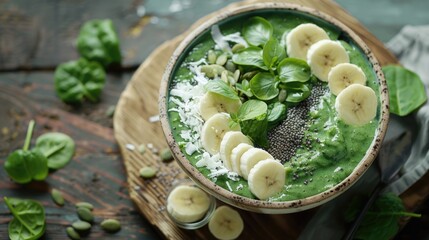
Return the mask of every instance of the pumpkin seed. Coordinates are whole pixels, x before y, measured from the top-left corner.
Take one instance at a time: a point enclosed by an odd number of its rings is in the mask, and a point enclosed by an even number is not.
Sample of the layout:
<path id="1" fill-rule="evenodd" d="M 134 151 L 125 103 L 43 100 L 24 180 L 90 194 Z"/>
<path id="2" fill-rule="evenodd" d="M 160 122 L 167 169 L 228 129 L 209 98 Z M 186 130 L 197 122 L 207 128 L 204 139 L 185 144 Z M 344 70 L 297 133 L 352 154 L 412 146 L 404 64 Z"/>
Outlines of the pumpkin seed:
<path id="1" fill-rule="evenodd" d="M 92 204 L 87 202 L 79 202 L 74 205 L 78 208 L 86 208 L 90 210 L 94 210 L 92 209 L 94 208 Z"/>
<path id="2" fill-rule="evenodd" d="M 87 222 L 93 222 L 94 218 L 93 214 L 91 212 L 88 208 L 80 207 L 77 210 L 77 214 L 80 219 Z"/>
<path id="3" fill-rule="evenodd" d="M 157 172 L 157 169 L 156 169 L 152 167 L 145 167 L 141 168 L 139 172 L 141 177 L 147 179 L 147 178 L 151 178 L 155 176 Z"/>
<path id="4" fill-rule="evenodd" d="M 232 48 L 232 52 L 235 53 L 239 51 L 240 50 L 245 48 L 246 47 L 242 44 L 236 43 L 238 44 L 235 44 Z"/>
<path id="5" fill-rule="evenodd" d="M 80 220 L 73 222 L 72 225 L 73 228 L 78 231 L 86 231 L 90 229 L 92 227 L 90 223 L 83 221 Z"/>
<path id="6" fill-rule="evenodd" d="M 71 227 L 67 227 L 66 230 L 66 232 L 69 238 L 73 240 L 79 240 L 81 239 L 79 234 L 75 229 Z"/>
<path id="7" fill-rule="evenodd" d="M 62 193 L 58 190 L 54 188 L 51 191 L 51 196 L 54 202 L 58 205 L 63 206 L 65 201 L 64 200 Z"/>
<path id="8" fill-rule="evenodd" d="M 279 93 L 278 98 L 279 102 L 284 102 L 286 99 L 287 95 L 287 91 L 285 89 L 281 89 Z"/>
<path id="9" fill-rule="evenodd" d="M 228 57 L 226 53 L 221 54 L 218 58 L 217 57 L 216 64 L 221 66 L 225 65 L 226 61 L 227 63 Z"/>
<path id="10" fill-rule="evenodd" d="M 121 226 L 120 222 L 118 220 L 114 219 L 107 219 L 102 222 L 101 223 L 101 228 L 106 231 L 109 232 L 116 232 L 120 230 Z"/>
<path id="11" fill-rule="evenodd" d="M 238 82 L 240 75 L 240 70 L 238 69 L 234 72 L 233 76 L 235 81 Z"/>
<path id="12" fill-rule="evenodd" d="M 228 71 L 226 70 L 222 72 L 221 76 L 221 80 L 228 84 L 229 84 L 228 77 Z"/>
<path id="13" fill-rule="evenodd" d="M 212 64 L 211 65 L 207 65 L 201 66 L 201 72 L 205 74 L 207 78 L 213 78 L 222 73 L 225 69 L 224 67 L 218 65 Z"/>
<path id="14" fill-rule="evenodd" d="M 257 71 L 250 71 L 252 72 L 247 72 L 242 75 L 243 80 L 244 79 L 248 79 L 249 80 L 253 78 L 257 73 Z"/>
<path id="15" fill-rule="evenodd" d="M 143 155 L 146 151 L 146 148 L 144 144 L 142 144 L 138 147 L 138 151 L 141 152 L 139 153 Z"/>
<path id="16" fill-rule="evenodd" d="M 114 115 L 114 114 L 116 107 L 115 105 L 113 105 L 109 106 L 106 110 L 105 115 L 108 117 L 113 117 Z"/>
<path id="17" fill-rule="evenodd" d="M 164 148 L 160 153 L 160 157 L 163 162 L 168 162 L 174 159 L 173 158 L 173 157 L 170 149 L 168 148 Z"/>
<path id="18" fill-rule="evenodd" d="M 235 85 L 236 83 L 236 82 L 233 76 L 228 76 L 228 81 L 231 85 Z"/>
<path id="19" fill-rule="evenodd" d="M 216 53 L 214 52 L 216 51 L 210 50 L 208 52 L 208 61 L 211 65 L 212 64 L 216 63 L 217 57 Z"/>
<path id="20" fill-rule="evenodd" d="M 236 69 L 236 65 L 230 60 L 228 60 L 225 65 L 225 68 L 229 71 L 234 72 Z"/>

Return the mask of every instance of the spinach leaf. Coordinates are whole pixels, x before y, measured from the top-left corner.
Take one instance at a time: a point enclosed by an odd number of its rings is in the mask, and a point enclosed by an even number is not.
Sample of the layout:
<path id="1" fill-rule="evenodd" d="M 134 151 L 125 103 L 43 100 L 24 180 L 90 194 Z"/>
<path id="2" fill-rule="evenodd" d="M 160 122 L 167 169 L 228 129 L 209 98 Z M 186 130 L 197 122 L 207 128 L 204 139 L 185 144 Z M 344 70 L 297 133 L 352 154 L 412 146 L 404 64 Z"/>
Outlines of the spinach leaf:
<path id="1" fill-rule="evenodd" d="M 298 103 L 304 100 L 310 96 L 311 92 L 311 91 L 307 85 L 299 82 L 292 82 L 285 84 L 281 85 L 281 87 L 287 90 L 287 94 L 286 101 L 289 102 L 294 103 Z"/>
<path id="2" fill-rule="evenodd" d="M 272 128 L 282 121 L 286 118 L 286 109 L 287 111 L 286 105 L 279 102 L 275 102 L 268 105 L 268 113 L 267 111 L 268 117 L 267 119 L 268 123 L 268 127 L 271 128 Z"/>
<path id="3" fill-rule="evenodd" d="M 269 41 L 264 45 L 263 52 L 263 59 L 264 63 L 268 68 L 269 69 L 275 69 L 275 65 L 279 62 L 283 60 L 286 56 L 285 48 L 279 44 L 279 42 L 273 37 L 269 39 Z"/>
<path id="4" fill-rule="evenodd" d="M 98 101 L 105 82 L 105 72 L 101 65 L 96 62 L 90 62 L 84 59 L 79 59 L 81 60 L 68 62 L 59 65 L 56 69 L 54 77 L 55 83 L 55 90 L 60 99 L 66 103 L 81 103 L 84 97 L 93 102 Z"/>
<path id="5" fill-rule="evenodd" d="M 382 239 L 391 239 L 399 230 L 398 224 L 400 217 L 420 217 L 420 214 L 406 212 L 401 199 L 392 193 L 387 193 L 380 195 L 373 205 L 366 214 L 359 228 L 356 233 L 355 239 L 375 240 Z M 362 208 L 363 202 L 355 199 L 351 203 L 345 212 L 346 220 L 350 222 L 355 219 Z"/>
<path id="6" fill-rule="evenodd" d="M 10 240 L 37 240 L 44 234 L 45 230 L 45 214 L 43 206 L 38 202 L 31 200 L 25 200 L 21 199 L 11 198 L 4 197 L 4 201 L 14 217 L 9 223 L 8 228 L 8 232 Z"/>
<path id="7" fill-rule="evenodd" d="M 21 184 L 27 183 L 34 179 L 35 180 L 43 180 L 47 177 L 48 173 L 47 160 L 45 156 L 36 150 L 28 151 L 29 148 L 32 134 L 34 127 L 35 123 L 32 119 L 29 124 L 24 145 L 23 149 L 20 149 L 13 152 L 8 156 L 4 164 L 4 167 L 10 178 L 14 181 Z"/>
<path id="8" fill-rule="evenodd" d="M 237 53 L 233 54 L 232 59 L 233 63 L 238 64 L 236 65 L 253 66 L 264 70 L 268 70 L 267 66 L 265 66 L 264 61 L 262 55 L 263 51 L 261 48 L 255 47 L 249 47 L 244 49 L 237 52 Z"/>
<path id="9" fill-rule="evenodd" d="M 238 111 L 237 116 L 240 121 L 243 121 L 253 119 L 261 120 L 261 119 L 265 118 L 265 114 L 267 113 L 267 104 L 264 102 L 258 100 L 254 100 L 252 99 L 247 101 L 241 105 Z"/>
<path id="10" fill-rule="evenodd" d="M 267 72 L 261 72 L 254 76 L 250 81 L 250 88 L 254 96 L 261 100 L 269 100 L 275 98 L 279 93 L 278 84 L 279 82 L 277 77 L 271 73 Z"/>
<path id="11" fill-rule="evenodd" d="M 310 79 L 311 73 L 311 71 L 309 65 L 304 60 L 292 58 L 287 58 L 282 61 L 281 61 L 277 67 L 277 69 L 279 76 L 281 82 L 306 82 Z"/>
<path id="12" fill-rule="evenodd" d="M 238 100 L 239 98 L 237 94 L 228 84 L 221 80 L 215 79 L 217 80 L 212 80 L 207 82 L 207 83 L 204 87 L 206 90 L 207 91 L 218 94 L 231 99 Z"/>
<path id="13" fill-rule="evenodd" d="M 245 23 L 243 27 L 243 36 L 247 42 L 251 45 L 256 46 L 262 46 L 269 40 L 272 35 L 273 31 L 273 27 L 272 26 L 268 21 L 261 17 L 254 17 L 245 22 Z"/>
<path id="14" fill-rule="evenodd" d="M 250 88 L 250 84 L 248 80 L 244 79 L 240 82 L 242 83 L 236 83 L 236 89 L 247 96 L 248 97 L 252 97 L 253 95 Z"/>
<path id="15" fill-rule="evenodd" d="M 73 156 L 75 149 L 75 144 L 73 140 L 67 135 L 62 133 L 56 132 L 47 133 L 42 135 L 37 138 L 36 143 L 36 149 L 40 151 L 47 159 L 47 164 L 49 168 L 54 169 L 58 169 L 63 167 L 70 161 Z"/>
<path id="16" fill-rule="evenodd" d="M 390 108 L 390 112 L 400 116 L 405 116 L 409 114 L 418 108 L 427 101 L 427 97 L 424 86 L 419 76 L 415 73 L 403 67 L 399 66 L 390 65 L 382 68 L 386 79 L 389 91 Z"/>
<path id="17" fill-rule="evenodd" d="M 85 23 L 80 30 L 79 35 L 77 39 L 77 47 L 79 52 L 81 56 L 89 60 L 98 62 L 104 66 L 106 66 L 111 63 L 121 63 L 121 56 L 119 44 L 119 41 L 111 20 L 92 20 Z"/>

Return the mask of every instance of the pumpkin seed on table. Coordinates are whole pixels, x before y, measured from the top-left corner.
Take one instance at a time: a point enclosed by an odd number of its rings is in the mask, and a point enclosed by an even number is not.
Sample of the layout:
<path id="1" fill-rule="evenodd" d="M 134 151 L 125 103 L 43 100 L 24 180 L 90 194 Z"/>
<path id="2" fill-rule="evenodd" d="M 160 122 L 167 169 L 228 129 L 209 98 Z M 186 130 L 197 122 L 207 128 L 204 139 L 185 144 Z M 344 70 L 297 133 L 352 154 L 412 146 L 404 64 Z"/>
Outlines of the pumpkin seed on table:
<path id="1" fill-rule="evenodd" d="M 157 169 L 156 169 L 152 167 L 144 167 L 142 168 L 141 168 L 139 172 L 141 177 L 146 179 L 151 178 L 155 176 L 157 172 Z"/>
<path id="2" fill-rule="evenodd" d="M 119 221 L 115 219 L 107 219 L 101 222 L 101 228 L 104 230 L 108 232 L 116 232 L 120 230 L 121 229 L 121 225 Z"/>
<path id="3" fill-rule="evenodd" d="M 77 214 L 80 219 L 87 222 L 93 222 L 94 218 L 93 214 L 91 212 L 88 208 L 80 207 L 77 210 Z"/>
<path id="4" fill-rule="evenodd" d="M 65 202 L 62 194 L 60 191 L 54 188 L 51 191 L 51 196 L 54 202 L 58 205 L 63 206 Z"/>
<path id="5" fill-rule="evenodd" d="M 73 240 L 79 240 L 81 239 L 79 233 L 72 227 L 67 227 L 66 230 L 66 232 L 69 238 Z"/>
<path id="6" fill-rule="evenodd" d="M 173 157 L 170 149 L 168 148 L 164 148 L 160 153 L 160 157 L 163 162 L 168 162 L 174 159 L 173 158 Z"/>
<path id="7" fill-rule="evenodd" d="M 139 145 L 138 150 L 140 153 L 141 154 L 143 155 L 146 151 L 146 148 L 144 144 L 140 144 L 142 145 Z"/>
<path id="8" fill-rule="evenodd" d="M 85 231 L 89 230 L 92 226 L 90 223 L 83 221 L 80 220 L 73 222 L 72 225 L 73 228 L 78 231 Z"/>
<path id="9" fill-rule="evenodd" d="M 79 202 L 74 205 L 78 208 L 86 208 L 90 210 L 94 210 L 92 209 L 94 208 L 92 204 L 87 202 Z"/>

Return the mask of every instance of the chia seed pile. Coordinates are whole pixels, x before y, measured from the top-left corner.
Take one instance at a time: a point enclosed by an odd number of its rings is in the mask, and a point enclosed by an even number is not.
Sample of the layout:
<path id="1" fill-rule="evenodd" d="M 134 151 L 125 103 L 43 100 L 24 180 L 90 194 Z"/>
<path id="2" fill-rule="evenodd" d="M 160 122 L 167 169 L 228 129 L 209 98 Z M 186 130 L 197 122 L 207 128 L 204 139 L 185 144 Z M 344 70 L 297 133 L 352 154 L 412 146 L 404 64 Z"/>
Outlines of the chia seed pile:
<path id="1" fill-rule="evenodd" d="M 291 159 L 295 154 L 297 149 L 303 146 L 304 132 L 308 121 L 308 117 L 311 107 L 316 105 L 320 102 L 320 97 L 324 95 L 328 91 L 327 87 L 319 83 L 312 86 L 311 95 L 305 100 L 301 102 L 296 106 L 288 109 L 286 119 L 281 124 L 277 126 L 268 133 L 268 140 L 270 144 L 268 151 L 274 158 L 280 160 L 283 164 Z"/>

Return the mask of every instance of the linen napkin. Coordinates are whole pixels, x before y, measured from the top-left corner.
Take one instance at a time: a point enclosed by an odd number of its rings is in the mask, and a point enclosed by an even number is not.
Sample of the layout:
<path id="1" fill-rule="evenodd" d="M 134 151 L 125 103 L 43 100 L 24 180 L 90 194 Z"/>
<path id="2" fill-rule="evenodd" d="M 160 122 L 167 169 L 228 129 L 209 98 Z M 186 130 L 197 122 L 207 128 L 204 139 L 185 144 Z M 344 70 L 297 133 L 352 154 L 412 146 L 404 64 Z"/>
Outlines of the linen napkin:
<path id="1" fill-rule="evenodd" d="M 397 177 L 384 191 L 389 191 L 399 195 L 407 189 L 424 175 L 429 170 L 429 102 L 426 102 L 418 111 L 406 117 L 399 117 L 391 114 L 388 130 L 385 138 L 385 142 L 395 137 L 403 129 L 411 130 L 413 134 L 413 143 L 410 155 Z M 348 224 L 344 220 L 343 213 L 353 196 L 357 194 L 361 195 L 367 193 L 371 192 L 379 180 L 379 176 L 376 164 L 373 164 L 357 183 L 343 194 L 335 199 L 321 206 L 313 218 L 307 225 L 300 237 L 299 240 L 314 239 L 319 239 L 322 235 L 324 239 L 341 239 L 348 228 Z M 419 74 L 425 85 L 427 95 L 429 92 L 429 40 L 429 25 L 425 26 L 406 26 L 393 38 L 387 43 L 387 47 L 396 55 L 402 65 Z"/>

